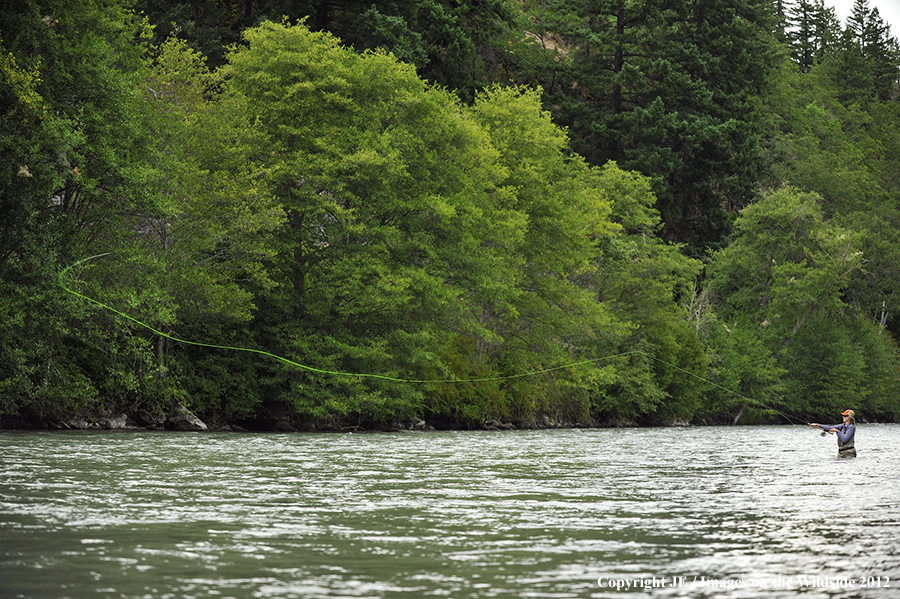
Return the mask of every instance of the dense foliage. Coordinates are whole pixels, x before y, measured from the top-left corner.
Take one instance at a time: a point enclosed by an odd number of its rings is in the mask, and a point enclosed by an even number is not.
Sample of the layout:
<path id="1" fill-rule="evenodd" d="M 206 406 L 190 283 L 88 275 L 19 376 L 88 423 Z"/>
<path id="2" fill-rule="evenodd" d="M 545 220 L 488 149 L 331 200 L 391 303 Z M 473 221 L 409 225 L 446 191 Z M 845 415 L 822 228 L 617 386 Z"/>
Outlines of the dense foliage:
<path id="1" fill-rule="evenodd" d="M 900 418 L 898 351 L 900 296 L 900 48 L 877 11 L 861 0 L 843 27 L 821 0 L 639 3 L 626 0 L 345 2 L 12 1 L 0 9 L 0 418 L 14 424 L 54 423 L 121 412 L 149 420 L 180 402 L 212 423 L 262 427 L 391 427 L 422 419 L 436 426 L 476 427 L 495 420 L 522 425 L 825 420 L 848 406 L 868 420 Z M 66 292 L 57 282 L 62 271 L 69 286 L 147 325 Z M 258 349 L 303 365 L 227 349 L 221 346 Z M 173 337 L 221 347 L 177 343 Z"/>

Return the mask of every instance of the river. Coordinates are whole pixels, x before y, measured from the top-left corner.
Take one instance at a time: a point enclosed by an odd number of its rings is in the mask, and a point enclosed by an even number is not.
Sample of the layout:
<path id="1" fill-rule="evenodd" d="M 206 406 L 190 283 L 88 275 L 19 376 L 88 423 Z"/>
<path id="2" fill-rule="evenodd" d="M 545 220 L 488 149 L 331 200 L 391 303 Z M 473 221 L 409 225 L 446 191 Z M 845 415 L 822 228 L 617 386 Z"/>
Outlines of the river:
<path id="1" fill-rule="evenodd" d="M 858 459 L 838 460 L 835 439 L 802 426 L 323 434 L 27 432 L 0 432 L 0 597 L 233 598 L 403 597 L 508 598 L 773 597 L 900 597 L 900 425 L 861 424 L 857 436 Z"/>

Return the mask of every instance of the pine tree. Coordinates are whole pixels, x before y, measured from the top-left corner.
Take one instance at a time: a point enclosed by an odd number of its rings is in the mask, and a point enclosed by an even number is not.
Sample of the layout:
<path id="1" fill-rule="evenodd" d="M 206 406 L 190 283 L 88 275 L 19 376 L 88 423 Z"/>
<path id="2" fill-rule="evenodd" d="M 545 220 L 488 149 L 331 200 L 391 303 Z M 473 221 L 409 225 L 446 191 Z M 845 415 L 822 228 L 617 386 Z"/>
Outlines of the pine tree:
<path id="1" fill-rule="evenodd" d="M 808 72 L 814 63 L 816 52 L 815 25 L 816 19 L 815 7 L 812 0 L 799 0 L 788 8 L 786 23 L 787 27 L 786 37 L 791 49 L 791 56 L 799 65 L 802 72 Z"/>
<path id="2" fill-rule="evenodd" d="M 855 0 L 853 7 L 850 14 L 847 19 L 846 29 L 850 34 L 850 39 L 861 46 L 864 34 L 871 11 L 868 0 Z"/>
<path id="3" fill-rule="evenodd" d="M 570 51 L 562 63 L 567 72 L 549 71 L 548 80 L 563 78 L 573 82 L 548 96 L 548 104 L 560 122 L 571 128 L 574 149 L 597 165 L 613 159 L 625 169 L 636 170 L 651 177 L 665 224 L 665 238 L 690 243 L 702 254 L 704 247 L 718 244 L 727 234 L 730 220 L 728 211 L 752 201 L 762 165 L 758 145 L 758 99 L 766 87 L 771 72 L 776 45 L 772 33 L 772 7 L 768 0 L 743 0 L 727 3 L 705 0 L 688 3 L 627 2 L 623 0 L 583 1 L 566 3 L 567 10 L 557 8 L 555 33 Z"/>
<path id="4" fill-rule="evenodd" d="M 877 8 L 870 8 L 868 0 L 856 0 L 843 32 L 841 44 L 842 48 L 841 71 L 836 75 L 843 88 L 842 100 L 846 102 L 856 102 L 865 103 L 874 99 L 885 101 L 896 97 L 898 81 L 900 74 L 900 48 L 896 38 L 890 36 L 890 28 L 883 20 Z"/>
<path id="5" fill-rule="evenodd" d="M 834 8 L 825 6 L 824 0 L 797 0 L 795 4 L 789 6 L 785 23 L 786 28 L 785 37 L 791 51 L 791 56 L 798 64 L 803 72 L 807 72 L 816 64 L 821 63 L 828 52 L 835 48 L 836 43 L 840 36 L 840 26 Z"/>
<path id="6" fill-rule="evenodd" d="M 862 42 L 862 53 L 869 65 L 869 69 L 873 82 L 875 96 L 883 102 L 896 96 L 899 70 L 900 56 L 897 39 L 890 35 L 890 27 L 881 17 L 877 7 L 872 9 L 863 29 Z"/>
<path id="7" fill-rule="evenodd" d="M 820 63 L 828 53 L 836 49 L 840 38 L 840 23 L 835 10 L 833 7 L 825 5 L 825 0 L 816 0 L 814 18 L 814 36 L 816 41 L 815 62 Z"/>

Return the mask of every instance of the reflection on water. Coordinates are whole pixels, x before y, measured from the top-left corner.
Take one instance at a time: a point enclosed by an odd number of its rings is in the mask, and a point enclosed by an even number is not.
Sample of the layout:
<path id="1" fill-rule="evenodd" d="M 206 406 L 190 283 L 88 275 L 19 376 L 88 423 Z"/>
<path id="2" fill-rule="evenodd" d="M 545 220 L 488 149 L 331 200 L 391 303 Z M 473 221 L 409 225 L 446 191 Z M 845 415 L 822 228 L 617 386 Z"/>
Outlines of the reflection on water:
<path id="1" fill-rule="evenodd" d="M 249 597 L 272 598 L 361 597 L 712 597 L 900 597 L 900 429 L 899 425 L 860 425 L 857 460 L 837 460 L 835 440 L 800 426 L 758 427 L 355 434 L 0 433 L 0 597 Z"/>

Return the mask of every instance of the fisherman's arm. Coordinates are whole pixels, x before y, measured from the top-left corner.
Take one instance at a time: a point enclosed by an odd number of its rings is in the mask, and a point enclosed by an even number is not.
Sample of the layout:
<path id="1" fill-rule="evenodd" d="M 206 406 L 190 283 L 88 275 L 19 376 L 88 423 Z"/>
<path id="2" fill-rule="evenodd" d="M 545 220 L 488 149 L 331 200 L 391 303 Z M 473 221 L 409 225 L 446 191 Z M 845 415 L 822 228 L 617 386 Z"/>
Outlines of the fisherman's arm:
<path id="1" fill-rule="evenodd" d="M 837 433 L 839 440 L 842 444 L 847 442 L 851 438 L 852 438 L 855 431 L 854 425 L 850 424 L 839 428 L 835 427 L 834 431 Z"/>

